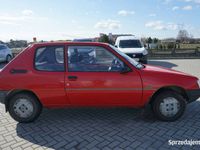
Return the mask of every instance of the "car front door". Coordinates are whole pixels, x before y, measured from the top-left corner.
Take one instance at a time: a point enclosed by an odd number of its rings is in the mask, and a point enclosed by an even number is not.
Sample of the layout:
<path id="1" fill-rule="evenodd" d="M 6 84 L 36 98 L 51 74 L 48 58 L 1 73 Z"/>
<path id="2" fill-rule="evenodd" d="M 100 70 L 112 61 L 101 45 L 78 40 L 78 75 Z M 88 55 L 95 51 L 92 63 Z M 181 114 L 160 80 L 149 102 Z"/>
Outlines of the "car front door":
<path id="1" fill-rule="evenodd" d="M 91 106 L 89 105 L 96 106 L 122 106 L 139 105 L 142 95 L 142 87 L 141 80 L 139 74 L 135 71 L 124 73 L 125 74 L 120 73 L 123 67 L 125 67 L 124 62 L 114 55 L 112 52 L 105 48 L 96 46 L 68 46 L 67 65 L 67 70 L 65 80 L 66 81 L 65 88 L 68 97 L 72 105 L 79 106 Z"/>

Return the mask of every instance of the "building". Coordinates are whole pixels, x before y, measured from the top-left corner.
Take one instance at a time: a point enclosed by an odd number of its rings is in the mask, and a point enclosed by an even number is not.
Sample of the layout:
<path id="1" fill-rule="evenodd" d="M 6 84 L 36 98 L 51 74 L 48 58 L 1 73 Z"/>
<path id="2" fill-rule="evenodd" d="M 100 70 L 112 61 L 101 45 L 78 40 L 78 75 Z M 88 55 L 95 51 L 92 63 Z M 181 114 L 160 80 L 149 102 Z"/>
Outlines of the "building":
<path id="1" fill-rule="evenodd" d="M 122 36 L 133 36 L 133 34 L 115 34 L 109 33 L 108 36 L 111 43 L 114 44 L 117 38 L 117 37 Z"/>

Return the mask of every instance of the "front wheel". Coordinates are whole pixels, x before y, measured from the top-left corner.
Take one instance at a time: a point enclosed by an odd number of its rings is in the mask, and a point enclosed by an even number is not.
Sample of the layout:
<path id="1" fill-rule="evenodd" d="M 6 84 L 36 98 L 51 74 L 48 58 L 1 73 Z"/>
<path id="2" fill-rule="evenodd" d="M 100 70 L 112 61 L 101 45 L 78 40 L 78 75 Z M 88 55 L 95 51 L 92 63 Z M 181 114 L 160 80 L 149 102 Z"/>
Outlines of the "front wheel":
<path id="1" fill-rule="evenodd" d="M 152 104 L 153 110 L 153 111 L 155 115 L 159 120 L 166 121 L 174 121 L 180 118 L 183 114 L 185 110 L 186 106 L 186 102 L 182 95 L 179 94 L 179 93 L 172 91 L 165 91 L 157 95 Z"/>
<path id="2" fill-rule="evenodd" d="M 32 122 L 33 121 L 40 115 L 42 108 L 41 104 L 39 102 L 36 97 L 30 94 L 25 93 L 21 93 L 12 97 L 10 100 L 8 109 L 10 114 L 13 119 L 19 122 L 24 123 Z"/>

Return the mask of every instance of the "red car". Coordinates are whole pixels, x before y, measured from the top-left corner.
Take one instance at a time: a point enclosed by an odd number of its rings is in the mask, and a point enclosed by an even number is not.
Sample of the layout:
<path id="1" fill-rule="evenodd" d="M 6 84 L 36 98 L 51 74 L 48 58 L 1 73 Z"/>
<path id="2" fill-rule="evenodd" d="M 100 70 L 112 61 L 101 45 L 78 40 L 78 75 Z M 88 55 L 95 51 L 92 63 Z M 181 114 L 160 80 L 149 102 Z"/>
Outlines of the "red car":
<path id="1" fill-rule="evenodd" d="M 39 115 L 43 107 L 51 108 L 62 107 L 128 107 L 143 108 L 150 105 L 158 119 L 166 121 L 174 121 L 183 115 L 187 103 L 197 100 L 200 96 L 200 82 L 196 77 L 183 73 L 169 69 L 140 64 L 129 57 L 111 45 L 98 43 L 64 42 L 54 42 L 50 43 L 39 43 L 31 45 L 24 50 L 0 71 L 0 99 L 1 103 L 5 104 L 6 109 L 15 120 L 19 122 L 30 122 L 36 119 Z"/>

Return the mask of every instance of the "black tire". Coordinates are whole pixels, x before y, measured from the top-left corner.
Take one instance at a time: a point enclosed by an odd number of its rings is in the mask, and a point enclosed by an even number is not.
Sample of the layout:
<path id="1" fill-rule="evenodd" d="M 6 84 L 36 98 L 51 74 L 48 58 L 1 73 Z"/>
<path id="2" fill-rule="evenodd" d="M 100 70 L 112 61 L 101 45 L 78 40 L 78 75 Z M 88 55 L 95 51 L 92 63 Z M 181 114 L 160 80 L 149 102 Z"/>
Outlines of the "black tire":
<path id="1" fill-rule="evenodd" d="M 7 64 L 8 63 L 11 61 L 12 57 L 11 55 L 7 55 L 6 60 Z"/>
<path id="2" fill-rule="evenodd" d="M 42 108 L 41 104 L 40 103 L 36 97 L 34 95 L 25 93 L 20 93 L 16 95 L 15 95 L 10 99 L 8 107 L 8 110 L 12 118 L 17 121 L 21 123 L 27 123 L 32 122 L 38 118 L 41 112 Z M 15 103 L 21 99 L 25 99 L 31 108 L 32 111 L 30 112 L 28 117 L 22 117 L 18 114 L 17 114 L 16 110 L 16 104 L 18 103 Z M 21 113 L 24 113 L 23 110 L 19 109 L 19 108 L 24 107 L 22 108 L 26 111 L 24 112 L 29 111 L 31 110 L 29 110 L 28 111 L 28 107 L 25 106 L 27 105 L 22 105 L 24 104 L 20 105 L 20 107 L 17 107 L 18 109 L 18 112 L 21 111 Z M 29 109 L 30 109 L 30 108 L 29 106 Z"/>
<path id="3" fill-rule="evenodd" d="M 153 111 L 156 117 L 160 120 L 165 121 L 170 121 L 168 122 L 174 121 L 180 118 L 184 113 L 186 106 L 186 102 L 182 95 L 179 94 L 179 93 L 172 91 L 164 91 L 157 95 L 152 104 Z M 173 116 L 169 116 L 163 115 L 165 114 L 161 111 L 162 107 L 161 105 L 164 104 L 163 101 L 163 100 L 167 98 L 173 98 L 177 100 L 178 104 L 177 108 L 178 107 L 179 108 L 176 113 L 171 115 Z M 162 109 L 167 111 L 167 114 L 169 110 L 174 111 L 174 107 L 177 107 L 172 103 L 165 105 L 165 109 Z M 160 108 L 161 106 L 161 110 Z"/>

